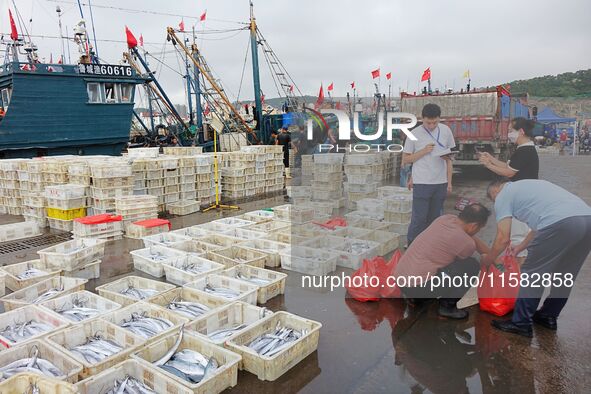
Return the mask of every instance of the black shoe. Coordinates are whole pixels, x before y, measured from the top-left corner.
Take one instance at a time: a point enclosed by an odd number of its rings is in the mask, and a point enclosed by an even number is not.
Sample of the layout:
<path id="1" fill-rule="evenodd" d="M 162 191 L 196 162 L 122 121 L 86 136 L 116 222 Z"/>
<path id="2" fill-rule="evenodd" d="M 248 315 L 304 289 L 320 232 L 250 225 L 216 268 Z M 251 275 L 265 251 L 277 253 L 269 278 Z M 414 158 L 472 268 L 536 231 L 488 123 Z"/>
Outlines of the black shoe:
<path id="1" fill-rule="evenodd" d="M 532 319 L 533 319 L 534 323 L 538 324 L 548 329 L 553 330 L 557 330 L 557 321 L 556 317 L 552 317 L 547 315 L 544 315 L 538 311 L 536 312 L 535 312 Z"/>
<path id="2" fill-rule="evenodd" d="M 526 328 L 515 325 L 511 320 L 492 320 L 491 325 L 500 330 L 505 332 L 514 333 L 525 337 L 532 338 L 533 336 L 533 331 L 531 326 Z"/>
<path id="3" fill-rule="evenodd" d="M 451 319 L 465 319 L 468 317 L 469 313 L 465 310 L 458 309 L 455 305 L 451 306 L 450 305 L 440 304 L 439 307 L 438 312 L 439 316 L 445 317 Z"/>

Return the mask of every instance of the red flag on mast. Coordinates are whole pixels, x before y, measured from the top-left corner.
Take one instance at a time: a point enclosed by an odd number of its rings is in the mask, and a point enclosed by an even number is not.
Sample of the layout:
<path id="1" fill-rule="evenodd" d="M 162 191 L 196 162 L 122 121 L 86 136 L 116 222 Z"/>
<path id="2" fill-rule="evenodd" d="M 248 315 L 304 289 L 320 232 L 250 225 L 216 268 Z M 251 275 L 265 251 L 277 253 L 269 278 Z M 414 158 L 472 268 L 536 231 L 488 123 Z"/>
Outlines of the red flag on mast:
<path id="1" fill-rule="evenodd" d="M 353 82 L 350 84 L 352 89 L 355 89 L 355 82 Z"/>
<path id="2" fill-rule="evenodd" d="M 318 99 L 317 97 L 316 107 L 320 107 L 322 104 L 324 100 L 324 95 L 323 86 L 322 83 L 319 92 Z"/>
<path id="3" fill-rule="evenodd" d="M 429 80 L 431 78 L 431 74 L 430 67 L 425 70 L 424 71 L 421 78 L 421 82 Z"/>
<path id="4" fill-rule="evenodd" d="M 200 19 L 200 21 L 205 21 L 206 19 L 206 15 L 207 11 L 206 10 L 201 14 Z"/>
<path id="5" fill-rule="evenodd" d="M 185 30 L 184 20 L 180 20 L 182 21 L 179 24 L 179 28 L 180 32 L 184 32 Z"/>
<path id="6" fill-rule="evenodd" d="M 289 86 L 289 91 L 292 92 L 294 91 L 294 85 L 293 84 Z"/>
<path id="7" fill-rule="evenodd" d="M 372 71 L 371 74 L 373 79 L 378 78 L 380 75 L 380 70 L 379 68 L 377 69 Z"/>
<path id="8" fill-rule="evenodd" d="M 390 80 L 392 76 L 391 72 L 390 72 L 386 74 L 386 79 L 389 80 Z"/>
<path id="9" fill-rule="evenodd" d="M 327 91 L 333 91 L 334 87 L 334 83 L 332 83 L 327 87 Z"/>
<path id="10" fill-rule="evenodd" d="M 19 40 L 18 39 L 18 33 L 15 22 L 13 18 L 11 10 L 9 8 L 9 15 L 11 31 L 10 38 L 15 41 Z"/>
<path id="11" fill-rule="evenodd" d="M 125 27 L 127 42 L 129 50 L 130 49 L 137 47 L 137 40 L 133 34 L 127 26 Z"/>
<path id="12" fill-rule="evenodd" d="M 144 45 L 144 41 L 143 34 L 140 34 L 139 40 L 139 44 L 142 48 Z"/>
<path id="13" fill-rule="evenodd" d="M 58 58 L 58 63 L 56 64 L 63 64 L 63 55 L 60 55 L 59 60 Z"/>

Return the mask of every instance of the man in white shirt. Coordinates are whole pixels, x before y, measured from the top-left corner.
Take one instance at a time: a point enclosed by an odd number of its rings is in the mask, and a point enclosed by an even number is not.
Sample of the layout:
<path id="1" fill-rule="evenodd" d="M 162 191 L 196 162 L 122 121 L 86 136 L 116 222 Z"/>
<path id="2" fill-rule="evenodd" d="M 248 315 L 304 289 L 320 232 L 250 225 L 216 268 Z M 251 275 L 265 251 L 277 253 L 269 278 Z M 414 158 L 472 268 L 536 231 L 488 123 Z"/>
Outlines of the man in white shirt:
<path id="1" fill-rule="evenodd" d="M 412 130 L 412 134 L 418 139 L 414 141 L 407 137 L 404 145 L 402 165 L 412 163 L 413 201 L 411 222 L 409 226 L 407 238 L 409 244 L 438 217 L 442 214 L 444 201 L 448 193 L 452 192 L 452 163 L 450 155 L 450 149 L 455 147 L 455 142 L 451 129 L 440 122 L 441 110 L 437 104 L 426 104 L 422 110 L 422 125 Z"/>

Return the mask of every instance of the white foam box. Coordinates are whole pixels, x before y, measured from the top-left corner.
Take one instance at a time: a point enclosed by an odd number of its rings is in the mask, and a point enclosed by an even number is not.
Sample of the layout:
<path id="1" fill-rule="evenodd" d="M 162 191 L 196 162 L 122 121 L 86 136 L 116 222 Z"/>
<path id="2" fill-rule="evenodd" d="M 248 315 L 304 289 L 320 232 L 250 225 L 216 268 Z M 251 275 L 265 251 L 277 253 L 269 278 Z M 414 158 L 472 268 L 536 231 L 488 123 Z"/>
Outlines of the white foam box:
<path id="1" fill-rule="evenodd" d="M 195 281 L 185 284 L 184 287 L 190 288 L 221 300 L 230 301 L 242 301 L 253 305 L 257 305 L 257 294 L 258 286 L 250 284 L 231 278 L 215 274 L 211 274 L 206 277 L 198 279 Z M 210 286 L 230 289 L 240 293 L 236 297 L 228 298 L 210 293 L 206 292 L 205 287 L 209 284 Z"/>

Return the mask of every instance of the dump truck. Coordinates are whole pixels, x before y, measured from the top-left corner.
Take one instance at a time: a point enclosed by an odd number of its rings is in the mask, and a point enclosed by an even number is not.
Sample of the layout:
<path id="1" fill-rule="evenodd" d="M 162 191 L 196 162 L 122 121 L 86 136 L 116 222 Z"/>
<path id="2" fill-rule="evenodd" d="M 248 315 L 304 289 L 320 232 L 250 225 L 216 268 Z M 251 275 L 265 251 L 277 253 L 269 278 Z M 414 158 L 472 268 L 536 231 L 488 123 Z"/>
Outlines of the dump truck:
<path id="1" fill-rule="evenodd" d="M 467 92 L 436 94 L 424 94 L 420 95 L 401 93 L 401 112 L 414 114 L 420 120 L 423 106 L 429 103 L 437 104 L 442 109 L 441 122 L 449 126 L 453 133 L 458 151 L 453 166 L 469 166 L 478 164 L 477 152 L 487 152 L 501 160 L 507 160 L 510 150 L 510 145 L 507 137 L 510 120 L 517 117 L 530 118 L 530 109 L 527 105 L 527 95 L 523 95 L 512 97 L 505 87 L 500 86 L 492 89 L 485 89 Z"/>

